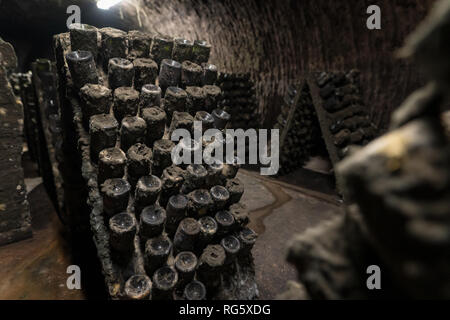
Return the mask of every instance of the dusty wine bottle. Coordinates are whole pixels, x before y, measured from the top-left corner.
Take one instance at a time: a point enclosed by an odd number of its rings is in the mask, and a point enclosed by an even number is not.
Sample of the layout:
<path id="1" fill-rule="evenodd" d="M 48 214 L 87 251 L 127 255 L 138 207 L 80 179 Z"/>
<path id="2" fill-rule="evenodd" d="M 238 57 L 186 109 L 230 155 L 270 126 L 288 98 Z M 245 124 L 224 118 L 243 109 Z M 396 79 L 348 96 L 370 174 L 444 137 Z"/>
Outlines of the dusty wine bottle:
<path id="1" fill-rule="evenodd" d="M 195 248 L 196 241 L 198 237 L 200 230 L 199 222 L 192 218 L 184 218 L 180 223 L 175 234 L 174 239 L 174 255 L 182 251 L 193 251 Z"/>
<path id="2" fill-rule="evenodd" d="M 228 204 L 231 205 L 239 202 L 244 192 L 244 186 L 242 182 L 237 178 L 233 178 L 226 181 L 226 187 L 228 191 L 230 196 L 229 199 Z"/>
<path id="3" fill-rule="evenodd" d="M 235 203 L 229 207 L 229 211 L 232 215 L 234 218 L 236 227 L 245 227 L 249 222 L 249 216 L 248 211 L 245 205 L 240 203 Z"/>
<path id="4" fill-rule="evenodd" d="M 193 44 L 193 42 L 189 40 L 178 38 L 174 40 L 174 45 L 172 53 L 172 58 L 173 60 L 183 62 L 187 60 L 191 60 L 192 56 Z"/>
<path id="5" fill-rule="evenodd" d="M 178 274 L 178 282 L 177 286 L 183 286 L 192 281 L 194 277 L 196 268 L 198 263 L 196 255 L 192 252 L 188 251 L 184 251 L 177 254 L 174 261 L 174 266 Z"/>
<path id="6" fill-rule="evenodd" d="M 133 61 L 134 71 L 135 72 L 134 77 L 134 89 L 139 90 L 146 84 L 154 84 L 158 75 L 158 66 L 154 60 L 147 58 L 138 58 Z"/>
<path id="7" fill-rule="evenodd" d="M 188 216 L 193 217 L 200 217 L 208 213 L 213 205 L 213 201 L 211 195 L 209 191 L 205 189 L 198 189 L 189 193 L 187 196 L 189 200 L 188 207 Z"/>
<path id="8" fill-rule="evenodd" d="M 232 160 L 232 162 L 228 163 L 228 162 L 224 164 L 224 167 L 222 171 L 222 175 L 227 179 L 231 179 L 235 178 L 240 167 L 240 161 L 238 157 L 236 155 Z"/>
<path id="9" fill-rule="evenodd" d="M 154 142 L 153 147 L 153 169 L 154 175 L 161 176 L 164 169 L 172 165 L 171 153 L 172 149 L 175 145 L 171 140 L 165 139 L 161 139 Z"/>
<path id="10" fill-rule="evenodd" d="M 99 154 L 102 150 L 107 148 L 114 147 L 116 143 L 117 137 L 118 127 L 118 123 L 115 118 L 111 115 L 107 114 L 98 114 L 100 115 L 95 115 L 90 118 L 89 132 L 90 140 L 90 157 L 92 162 L 97 163 Z"/>
<path id="11" fill-rule="evenodd" d="M 99 29 L 101 36 L 101 51 L 103 66 L 104 70 L 107 70 L 108 66 L 109 60 L 113 58 L 126 58 L 127 55 L 128 45 L 127 33 L 121 30 L 113 28 L 107 27 Z"/>
<path id="12" fill-rule="evenodd" d="M 193 59 L 192 59 L 195 63 L 199 64 L 208 62 L 210 54 L 211 49 L 211 45 L 204 40 L 196 40 L 195 39 L 192 53 L 193 55 Z"/>
<path id="13" fill-rule="evenodd" d="M 127 176 L 128 180 L 132 186 L 133 191 L 138 179 L 143 176 L 149 176 L 152 172 L 151 168 L 153 155 L 151 148 L 147 147 L 146 144 L 138 143 L 133 145 L 128 149 L 127 156 Z"/>
<path id="14" fill-rule="evenodd" d="M 164 99 L 164 109 L 167 115 L 168 123 L 172 122 L 172 116 L 175 111 L 182 112 L 186 111 L 186 107 L 187 95 L 186 91 L 180 88 L 173 86 L 169 86 L 165 92 Z"/>
<path id="15" fill-rule="evenodd" d="M 139 93 L 131 87 L 120 87 L 114 90 L 114 99 L 113 108 L 114 116 L 120 124 L 122 120 L 125 116 L 136 116 L 138 111 Z"/>
<path id="16" fill-rule="evenodd" d="M 197 164 L 191 164 L 186 167 L 185 173 L 185 179 L 180 191 L 184 194 L 187 194 L 191 192 L 196 189 L 204 187 L 206 182 L 206 178 L 208 173 L 206 169 L 203 165 Z"/>
<path id="17" fill-rule="evenodd" d="M 196 160 L 201 161 L 201 152 L 202 145 L 198 142 L 193 139 L 189 138 L 182 138 L 178 143 L 176 147 L 177 148 L 172 156 L 172 160 L 176 163 L 179 163 L 180 168 L 186 169 L 188 165 L 197 162 Z M 200 154 L 200 159 L 195 158 Z"/>
<path id="18" fill-rule="evenodd" d="M 81 88 L 79 93 L 81 102 L 80 106 L 82 111 L 83 121 L 83 125 L 88 129 L 89 121 L 90 117 L 97 114 L 105 114 L 109 113 L 112 103 L 112 91 L 106 87 L 98 84 L 90 84 L 88 83 Z"/>
<path id="19" fill-rule="evenodd" d="M 218 225 L 218 229 L 217 234 L 218 237 L 222 237 L 229 233 L 232 229 L 234 225 L 235 221 L 233 216 L 230 212 L 226 210 L 222 210 L 222 211 L 217 212 L 214 217 Z"/>
<path id="20" fill-rule="evenodd" d="M 98 176 L 97 178 L 99 186 L 104 183 L 106 179 L 118 178 L 122 178 L 125 173 L 125 168 L 127 159 L 125 153 L 120 149 L 115 147 L 113 148 L 108 148 L 103 150 L 99 153 L 98 170 Z"/>
<path id="21" fill-rule="evenodd" d="M 202 135 L 206 130 L 214 128 L 214 119 L 211 114 L 205 111 L 199 111 L 195 113 L 194 121 L 201 121 L 202 123 Z"/>
<path id="22" fill-rule="evenodd" d="M 72 51 L 81 50 L 88 51 L 92 53 L 94 60 L 97 60 L 98 48 L 98 31 L 96 27 L 90 25 L 78 23 L 73 23 L 68 26 L 70 35 L 71 49 Z"/>
<path id="23" fill-rule="evenodd" d="M 206 94 L 202 87 L 196 86 L 187 86 L 185 90 L 187 94 L 186 107 L 186 111 L 190 113 L 191 115 L 195 115 L 195 113 L 205 109 Z"/>
<path id="24" fill-rule="evenodd" d="M 165 265 L 172 249 L 172 243 L 170 239 L 166 235 L 162 234 L 163 235 L 147 240 L 145 246 L 144 264 L 145 268 L 147 274 L 151 276 L 157 269 Z"/>
<path id="25" fill-rule="evenodd" d="M 153 278 L 153 300 L 169 300 L 173 299 L 172 293 L 178 281 L 178 275 L 176 271 L 173 267 L 165 266 L 155 271 Z"/>
<path id="26" fill-rule="evenodd" d="M 198 220 L 200 227 L 200 232 L 198 240 L 196 244 L 196 248 L 195 252 L 201 254 L 206 246 L 212 242 L 215 237 L 216 233 L 217 233 L 218 227 L 217 223 L 215 219 L 209 216 L 204 216 Z"/>
<path id="27" fill-rule="evenodd" d="M 201 66 L 190 61 L 184 61 L 181 65 L 181 85 L 184 89 L 185 88 L 189 86 L 201 86 L 202 82 L 203 70 Z"/>
<path id="28" fill-rule="evenodd" d="M 127 152 L 129 148 L 137 143 L 145 143 L 145 139 L 147 126 L 145 120 L 137 116 L 127 116 L 123 118 L 121 127 L 120 132 L 120 145 L 123 151 Z"/>
<path id="29" fill-rule="evenodd" d="M 131 189 L 130 185 L 126 180 L 118 178 L 108 179 L 103 183 L 101 187 L 101 191 L 103 196 L 103 210 L 106 216 L 110 217 L 117 213 L 124 211 L 127 208 L 128 204 L 130 189 Z"/>
<path id="30" fill-rule="evenodd" d="M 217 287 L 220 285 L 221 280 L 219 276 L 224 266 L 226 255 L 224 250 L 221 245 L 208 245 L 204 250 L 199 260 L 197 271 L 197 278 L 205 284 L 210 295 L 212 295 Z"/>
<path id="31" fill-rule="evenodd" d="M 210 164 L 205 164 L 205 166 L 208 172 L 208 174 L 206 178 L 206 183 L 207 187 L 211 187 L 217 185 L 222 185 L 224 180 L 222 175 L 222 171 L 224 167 L 224 165 L 220 160 L 216 159 L 212 158 L 214 159 L 209 159 Z"/>
<path id="32" fill-rule="evenodd" d="M 206 289 L 205 285 L 201 282 L 197 280 L 194 280 L 186 285 L 184 289 L 183 296 L 185 300 L 193 300 L 191 301 L 200 300 L 205 300 L 206 298 Z"/>
<path id="33" fill-rule="evenodd" d="M 203 86 L 203 89 L 206 94 L 205 105 L 205 111 L 209 112 L 210 113 L 215 109 L 217 108 L 219 99 L 220 99 L 221 94 L 221 90 L 218 86 L 212 85 L 207 85 Z"/>
<path id="34" fill-rule="evenodd" d="M 50 72 L 52 69 L 52 63 L 49 59 L 40 58 L 35 61 L 35 65 L 36 73 L 40 79 L 44 84 L 49 84 L 49 82 L 48 82 L 51 78 L 52 77 Z M 81 49 L 72 49 L 72 51 L 79 50 Z M 50 81 L 53 82 L 53 80 Z M 85 50 L 88 51 L 90 50 Z"/>
<path id="35" fill-rule="evenodd" d="M 258 234 L 249 228 L 244 228 L 239 232 L 238 237 L 239 240 L 241 244 L 241 249 L 240 254 L 248 256 L 250 253 L 256 241 Z"/>
<path id="36" fill-rule="evenodd" d="M 125 298 L 131 300 L 147 300 L 151 297 L 152 284 L 150 278 L 145 275 L 137 274 L 132 276 L 126 281 L 124 289 Z"/>
<path id="37" fill-rule="evenodd" d="M 216 185 L 218 186 L 213 186 L 210 190 L 211 197 L 213 202 L 213 204 L 211 208 L 212 212 L 216 212 L 220 210 L 225 208 L 228 203 L 230 196 L 230 195 L 227 189 L 220 185 Z"/>
<path id="38" fill-rule="evenodd" d="M 218 72 L 217 66 L 207 63 L 202 63 L 203 71 L 203 80 L 202 84 L 205 85 L 214 85 L 217 80 Z"/>
<path id="39" fill-rule="evenodd" d="M 154 106 L 160 107 L 161 103 L 161 89 L 159 86 L 152 84 L 144 84 L 141 88 L 140 98 L 140 102 L 139 102 L 141 113 L 144 108 L 145 108 L 156 107 Z"/>
<path id="40" fill-rule="evenodd" d="M 66 59 L 69 69 L 72 80 L 73 86 L 78 90 L 88 83 L 94 84 L 98 84 L 98 76 L 95 62 L 92 53 L 88 51 L 78 50 L 80 51 L 72 51 L 66 55 Z"/>
<path id="41" fill-rule="evenodd" d="M 214 109 L 212 113 L 212 115 L 214 119 L 214 124 L 215 128 L 220 130 L 224 129 L 230 120 L 231 119 L 231 115 L 224 110 L 222 109 Z"/>
<path id="42" fill-rule="evenodd" d="M 152 45 L 150 49 L 150 56 L 159 66 L 162 62 L 163 64 L 164 59 L 171 59 L 174 43 L 173 39 L 167 36 L 162 35 L 158 35 L 153 38 Z"/>
<path id="43" fill-rule="evenodd" d="M 158 205 L 151 205 L 144 208 L 141 213 L 140 218 L 140 231 L 139 229 L 140 234 L 143 239 L 148 239 L 156 237 L 162 234 L 166 220 L 166 214 L 165 210 Z"/>
<path id="44" fill-rule="evenodd" d="M 154 142 L 162 138 L 164 134 L 167 117 L 163 109 L 156 107 L 141 109 L 141 117 L 145 120 L 147 124 L 147 128 L 146 141 L 147 146 L 152 147 L 154 146 Z"/>
<path id="45" fill-rule="evenodd" d="M 177 129 L 185 129 L 192 133 L 193 133 L 193 123 L 194 119 L 193 118 L 190 114 L 186 112 L 182 112 L 174 111 L 172 116 L 172 120 L 168 131 L 168 135 L 169 139 L 171 137 L 173 132 Z M 190 140 L 194 141 L 195 140 L 189 139 Z"/>
<path id="46" fill-rule="evenodd" d="M 131 61 L 123 58 L 116 58 L 109 59 L 108 68 L 108 80 L 110 89 L 115 89 L 121 87 L 130 87 L 132 86 L 135 73 L 134 67 Z"/>
<path id="47" fill-rule="evenodd" d="M 128 57 L 133 59 L 140 58 L 145 58 L 149 56 L 149 50 L 151 45 L 152 39 L 150 35 L 141 31 L 137 30 L 128 31 Z"/>
<path id="48" fill-rule="evenodd" d="M 221 246 L 224 248 L 226 255 L 225 264 L 229 264 L 233 262 L 237 256 L 241 248 L 240 245 L 240 241 L 235 237 L 231 235 L 224 237 L 220 242 Z"/>
<path id="49" fill-rule="evenodd" d="M 169 87 L 176 87 L 180 84 L 181 78 L 181 64 L 175 60 L 167 59 L 163 59 L 160 66 L 159 79 L 159 85 L 162 90 L 163 95 Z"/>
<path id="50" fill-rule="evenodd" d="M 172 165 L 163 170 L 161 178 L 163 184 L 161 193 L 159 198 L 159 202 L 161 206 L 166 206 L 169 199 L 172 195 L 178 194 L 183 183 L 184 179 L 184 170 L 179 167 L 175 165 Z"/>
<path id="51" fill-rule="evenodd" d="M 150 205 L 154 205 L 161 191 L 162 185 L 161 181 L 158 177 L 151 175 L 153 176 L 144 176 L 139 179 L 136 185 L 135 194 L 135 212 L 138 218 L 143 208 Z"/>
<path id="52" fill-rule="evenodd" d="M 170 197 L 167 203 L 166 210 L 166 214 L 167 216 L 166 221 L 165 230 L 168 235 L 173 238 L 180 222 L 182 220 L 186 217 L 186 215 L 188 200 L 184 195 L 178 194 L 179 195 L 174 195 Z"/>
<path id="53" fill-rule="evenodd" d="M 112 249 L 118 252 L 123 253 L 129 253 L 134 251 L 134 240 L 136 232 L 136 221 L 133 215 L 125 212 L 117 214 L 110 218 L 109 222 L 110 236 L 110 244 Z"/>

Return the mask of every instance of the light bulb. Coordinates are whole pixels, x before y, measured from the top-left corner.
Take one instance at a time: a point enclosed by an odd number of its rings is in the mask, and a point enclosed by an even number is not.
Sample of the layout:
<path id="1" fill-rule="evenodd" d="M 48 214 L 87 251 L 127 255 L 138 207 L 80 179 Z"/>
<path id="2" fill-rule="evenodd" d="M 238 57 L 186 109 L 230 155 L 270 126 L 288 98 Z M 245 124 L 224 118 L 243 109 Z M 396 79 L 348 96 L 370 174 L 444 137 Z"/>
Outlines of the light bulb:
<path id="1" fill-rule="evenodd" d="M 113 6 L 121 2 L 123 0 L 99 0 L 97 3 L 97 7 L 100 9 L 107 10 L 111 8 Z"/>

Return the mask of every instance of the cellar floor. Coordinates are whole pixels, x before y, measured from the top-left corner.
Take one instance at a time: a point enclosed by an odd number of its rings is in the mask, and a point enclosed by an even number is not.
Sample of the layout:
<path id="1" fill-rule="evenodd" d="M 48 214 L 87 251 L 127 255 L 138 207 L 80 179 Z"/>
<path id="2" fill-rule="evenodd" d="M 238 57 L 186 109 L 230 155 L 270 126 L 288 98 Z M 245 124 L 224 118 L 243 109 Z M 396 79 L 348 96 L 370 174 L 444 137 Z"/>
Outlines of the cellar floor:
<path id="1" fill-rule="evenodd" d="M 256 275 L 261 299 L 272 299 L 286 289 L 286 281 L 296 279 L 296 273 L 293 267 L 285 262 L 286 243 L 296 233 L 302 232 L 322 221 L 340 212 L 340 201 L 333 192 L 328 177 L 302 169 L 285 178 L 277 179 L 262 177 L 255 171 L 240 170 L 238 176 L 245 184 L 245 192 L 242 200 L 250 210 L 251 227 L 260 235 L 253 251 L 256 268 Z M 39 178 L 33 175 L 31 164 L 25 165 L 26 181 L 32 217 L 33 238 L 16 243 L 0 247 L 0 299 L 101 299 L 105 297 L 100 274 L 95 275 L 89 274 L 89 281 L 85 281 L 87 288 L 69 290 L 66 285 L 67 275 L 66 268 L 73 263 L 72 249 L 67 240 L 63 228 Z M 85 275 L 81 266 L 81 277 Z"/>

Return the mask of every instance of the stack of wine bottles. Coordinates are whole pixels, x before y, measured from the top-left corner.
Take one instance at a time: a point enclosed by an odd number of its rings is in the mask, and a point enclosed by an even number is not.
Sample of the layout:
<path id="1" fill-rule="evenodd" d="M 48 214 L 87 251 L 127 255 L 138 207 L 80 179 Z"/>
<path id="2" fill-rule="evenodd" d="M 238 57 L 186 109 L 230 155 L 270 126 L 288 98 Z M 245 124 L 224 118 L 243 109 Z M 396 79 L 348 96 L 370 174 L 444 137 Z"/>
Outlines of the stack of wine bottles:
<path id="1" fill-rule="evenodd" d="M 289 87 L 284 99 L 284 103 L 282 107 L 276 123 L 275 128 L 280 130 L 280 168 L 279 173 L 283 175 L 287 174 L 301 167 L 314 155 L 323 153 L 325 146 L 321 134 L 320 128 L 317 117 L 310 94 L 308 85 L 304 83 L 301 85 Z"/>
<path id="2" fill-rule="evenodd" d="M 62 106 L 68 114 L 66 119 L 71 121 L 73 131 L 65 135 L 76 139 L 66 141 L 71 145 L 73 154 L 66 156 L 80 159 L 78 173 L 82 177 L 87 194 L 79 193 L 79 201 L 86 201 L 90 226 L 109 292 L 113 299 L 183 299 L 192 300 L 218 298 L 229 299 L 251 299 L 257 295 L 251 249 L 257 237 L 256 233 L 247 227 L 249 220 L 245 206 L 239 202 L 244 191 L 242 182 L 236 177 L 239 167 L 234 163 L 226 163 L 210 157 L 197 164 L 175 164 L 172 160 L 172 150 L 176 145 L 171 139 L 171 132 L 182 127 L 192 133 L 194 120 L 201 121 L 204 128 L 224 129 L 231 115 L 219 108 L 220 88 L 214 85 L 218 69 L 208 63 L 210 47 L 205 41 L 192 41 L 159 36 L 152 37 L 138 31 L 125 32 L 111 28 L 98 29 L 85 25 L 72 25 L 69 33 L 56 35 L 54 39 L 56 59 L 60 76 L 60 86 L 66 105 Z M 182 139 L 177 146 L 187 153 L 204 146 L 193 139 Z M 73 215 L 86 213 L 72 210 Z M 82 221 L 82 217 L 75 217 L 73 221 Z M 71 127 L 67 125 L 64 130 L 71 131 Z"/>
<path id="3" fill-rule="evenodd" d="M 281 130 L 280 147 L 280 174 L 286 174 L 302 166 L 311 156 L 327 154 L 333 165 L 335 165 L 348 154 L 349 146 L 354 145 L 365 145 L 376 136 L 376 129 L 372 123 L 362 100 L 358 78 L 359 73 L 355 69 L 348 72 L 329 72 L 313 73 L 306 76 L 300 81 L 299 85 L 290 87 L 285 97 L 285 102 L 275 127 Z"/>
<path id="4" fill-rule="evenodd" d="M 235 128 L 250 129 L 248 128 L 257 129 L 261 127 L 261 117 L 258 111 L 258 102 L 256 96 L 254 84 L 248 73 L 221 73 L 218 78 L 218 85 L 221 89 L 223 93 L 223 98 L 221 102 L 225 110 L 231 114 L 231 127 Z"/>

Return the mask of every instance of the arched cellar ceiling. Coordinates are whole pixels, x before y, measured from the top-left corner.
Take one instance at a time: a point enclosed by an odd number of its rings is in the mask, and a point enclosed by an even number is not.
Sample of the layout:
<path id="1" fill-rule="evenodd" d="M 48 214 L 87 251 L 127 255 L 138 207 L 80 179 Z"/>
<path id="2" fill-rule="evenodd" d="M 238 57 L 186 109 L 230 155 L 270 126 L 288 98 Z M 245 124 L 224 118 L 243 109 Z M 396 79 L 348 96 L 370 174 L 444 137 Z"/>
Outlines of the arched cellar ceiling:
<path id="1" fill-rule="evenodd" d="M 144 30 L 182 37 L 207 39 L 213 46 L 211 59 L 220 69 L 230 72 L 250 72 L 256 86 L 266 125 L 271 125 L 279 112 L 282 99 L 289 84 L 296 81 L 302 73 L 312 70 L 322 70 L 358 68 L 361 72 L 361 83 L 365 99 L 374 123 L 386 128 L 390 113 L 411 92 L 422 82 L 418 70 L 410 63 L 396 60 L 393 55 L 396 48 L 400 47 L 404 39 L 424 17 L 434 0 L 380 0 L 376 1 L 360 0 L 331 1 L 327 0 L 225 0 L 221 1 L 207 0 L 141 0 L 138 9 L 132 8 L 122 10 L 112 9 L 108 18 L 98 19 L 91 1 L 78 1 L 82 7 L 82 22 L 102 26 L 105 22 L 131 29 L 141 26 Z M 43 25 L 43 17 L 53 16 L 52 25 L 64 23 L 67 16 L 64 11 L 65 2 L 77 3 L 77 1 L 50 1 L 40 12 L 39 1 L 26 1 L 27 6 L 12 5 L 15 1 L 1 1 L 0 22 L 12 10 L 29 12 L 16 22 L 23 29 L 34 27 L 49 32 Z M 382 30 L 369 31 L 366 27 L 366 9 L 372 3 L 381 7 Z"/>

